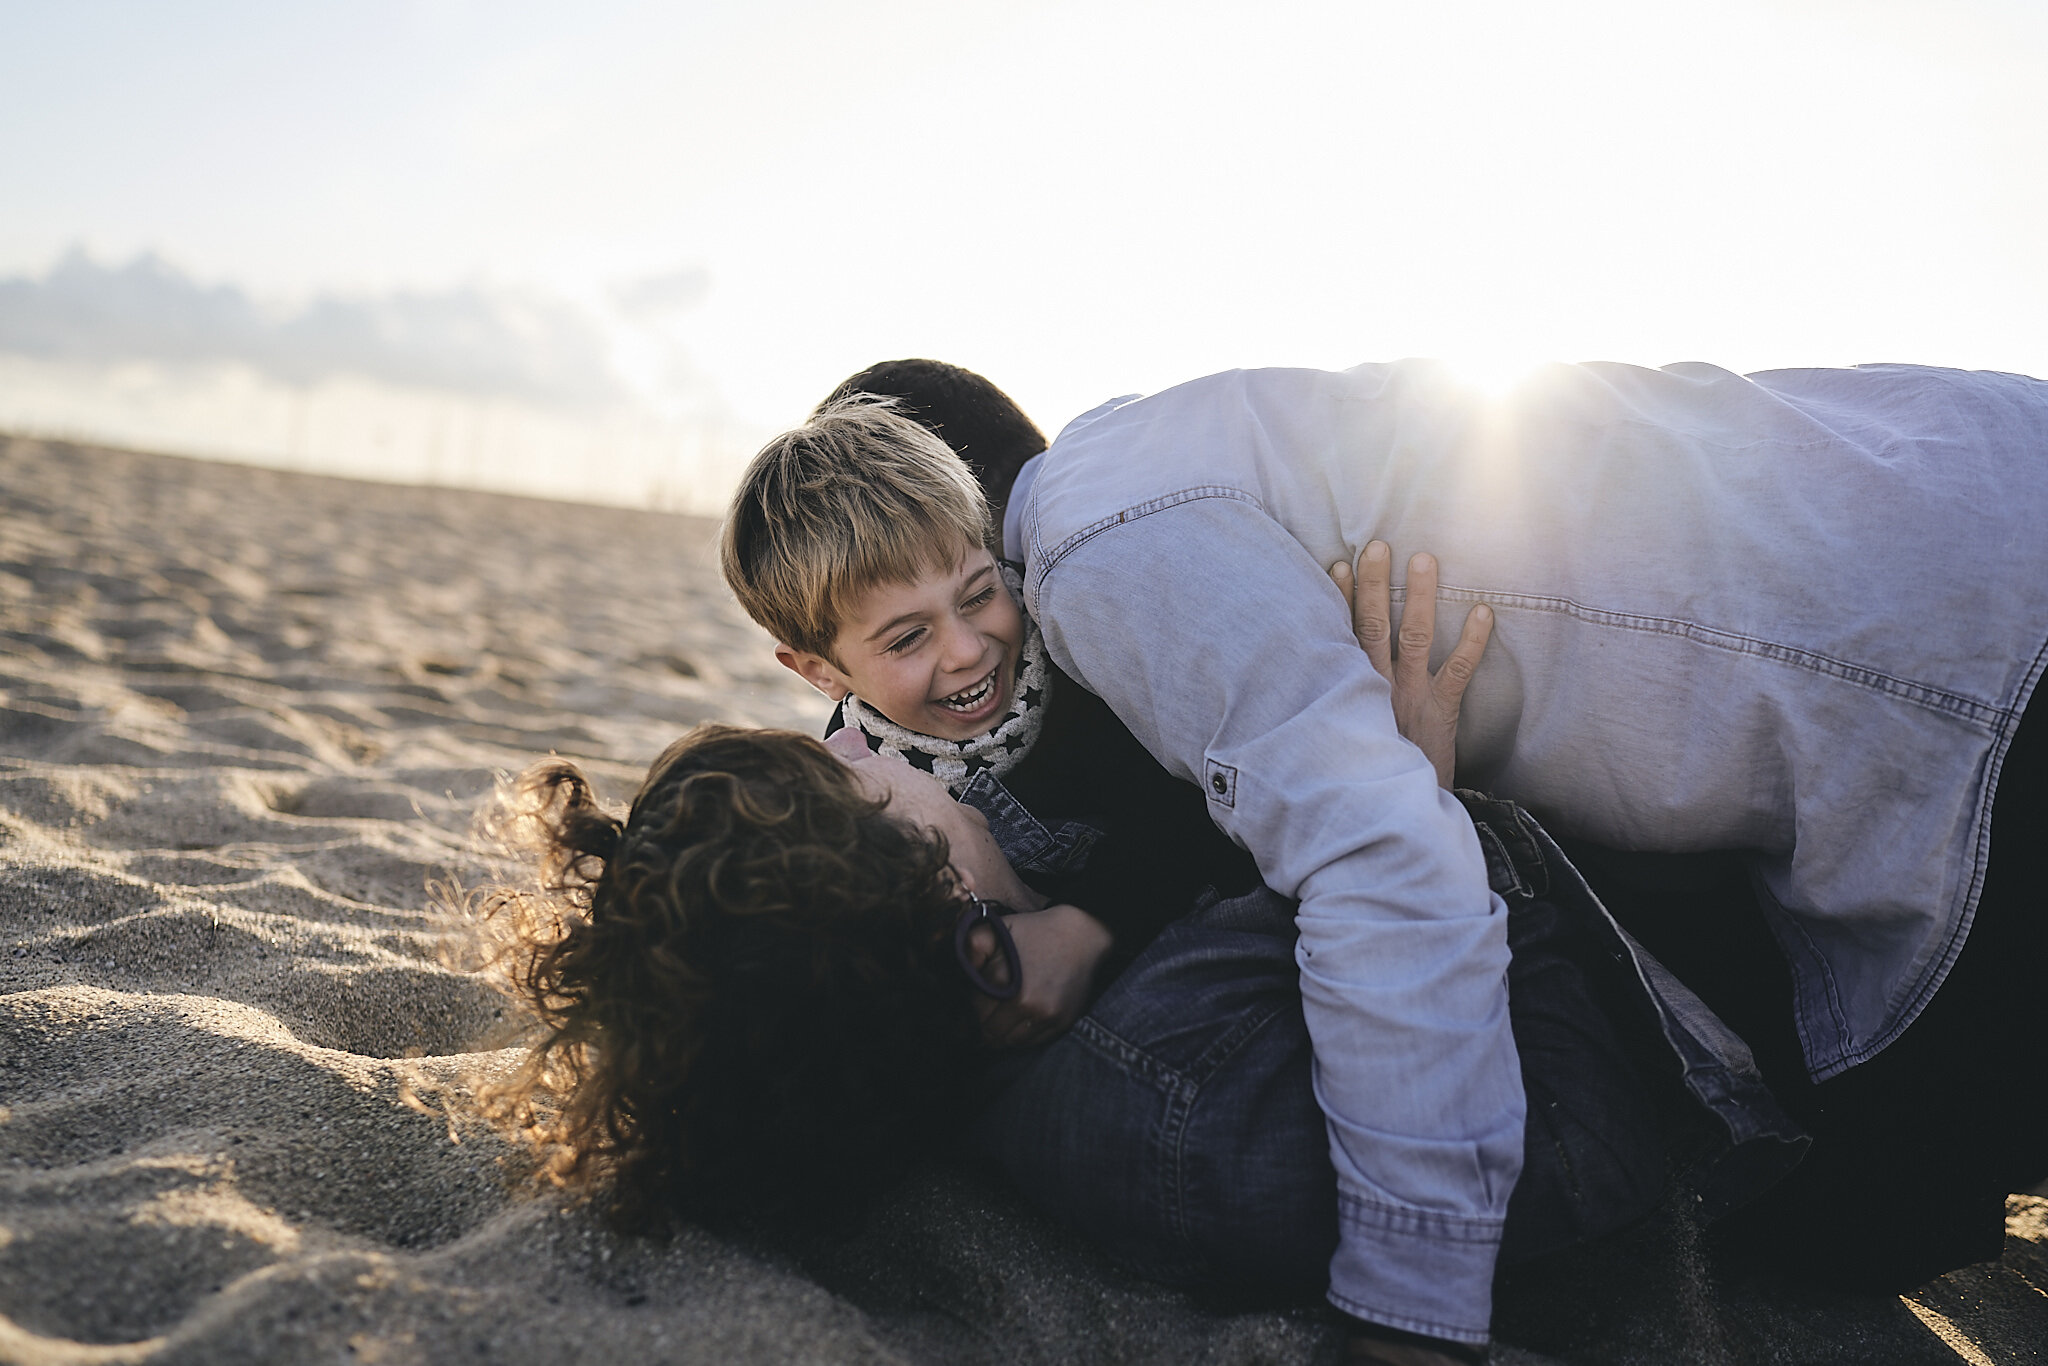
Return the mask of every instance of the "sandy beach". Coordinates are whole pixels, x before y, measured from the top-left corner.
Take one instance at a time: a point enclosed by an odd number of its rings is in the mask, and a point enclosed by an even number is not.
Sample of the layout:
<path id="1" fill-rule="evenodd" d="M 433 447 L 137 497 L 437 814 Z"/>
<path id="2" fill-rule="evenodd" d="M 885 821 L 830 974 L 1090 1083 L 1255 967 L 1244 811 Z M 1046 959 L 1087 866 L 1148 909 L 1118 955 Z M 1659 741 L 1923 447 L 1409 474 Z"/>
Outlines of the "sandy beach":
<path id="1" fill-rule="evenodd" d="M 499 997 L 446 963 L 429 882 L 491 878 L 470 822 L 497 777 L 551 751 L 575 758 L 619 799 L 668 740 L 703 719 L 817 729 L 824 706 L 780 668 L 718 581 L 713 523 L 681 516 L 366 483 L 0 436 L 0 1363 L 507 1362 L 1302 1363 L 1335 1361 L 1341 1338 L 1320 1307 L 1204 1304 L 1125 1274 L 967 1163 L 918 1173 L 858 1233 L 829 1239 L 773 1228 L 654 1242 L 612 1235 L 595 1217 L 511 1180 L 505 1144 L 463 1113 L 468 1079 L 504 1063 L 508 1023 Z M 2003 1363 L 2048 1360 L 2048 1197 L 2013 1197 L 2004 1262 L 1954 1273 L 1903 1298 L 1830 1296 L 1730 1278 L 1705 1263 L 1676 1215 L 1502 1285 L 1499 1362 Z"/>

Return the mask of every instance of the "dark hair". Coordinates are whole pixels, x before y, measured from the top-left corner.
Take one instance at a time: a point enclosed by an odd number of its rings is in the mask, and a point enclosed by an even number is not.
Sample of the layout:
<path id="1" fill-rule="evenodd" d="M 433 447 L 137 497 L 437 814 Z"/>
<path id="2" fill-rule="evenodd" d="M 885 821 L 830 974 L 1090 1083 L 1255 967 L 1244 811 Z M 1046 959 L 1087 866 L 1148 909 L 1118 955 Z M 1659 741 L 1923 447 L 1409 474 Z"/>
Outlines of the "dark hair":
<path id="1" fill-rule="evenodd" d="M 701 726 L 657 759 L 623 823 L 601 810 L 578 769 L 555 759 L 523 774 L 505 809 L 542 856 L 539 890 L 487 892 L 476 904 L 509 991 L 536 1019 L 540 1035 L 515 1079 L 486 1092 L 486 1112 L 548 1153 L 543 1171 L 559 1183 L 592 1191 L 608 1181 L 614 1217 L 629 1227 L 659 1225 L 672 1213 L 698 1217 L 781 1210 L 828 1218 L 851 1213 L 954 1130 L 978 1040 L 977 1020 L 950 942 L 961 898 L 942 839 L 889 817 L 820 742 L 795 733 Z"/>
<path id="2" fill-rule="evenodd" d="M 984 490 L 998 522 L 1018 472 L 1029 459 L 1048 448 L 1045 436 L 1009 396 L 981 375 L 958 366 L 930 359 L 904 359 L 877 363 L 844 380 L 819 407 L 819 411 L 850 394 L 867 393 L 897 398 L 897 409 L 930 429 L 960 455 Z"/>

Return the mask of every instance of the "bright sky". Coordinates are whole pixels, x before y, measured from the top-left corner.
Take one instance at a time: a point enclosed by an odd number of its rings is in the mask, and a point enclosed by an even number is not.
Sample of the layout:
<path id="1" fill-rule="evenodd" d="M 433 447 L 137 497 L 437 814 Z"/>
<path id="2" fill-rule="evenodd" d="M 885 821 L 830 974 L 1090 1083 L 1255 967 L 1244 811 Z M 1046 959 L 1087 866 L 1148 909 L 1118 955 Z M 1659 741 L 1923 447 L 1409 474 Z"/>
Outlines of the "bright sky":
<path id="1" fill-rule="evenodd" d="M 477 0 L 0 0 L 0 277 L 39 276 L 75 243 L 109 266 L 152 250 L 195 278 L 275 300 L 485 284 L 599 302 L 624 281 L 701 269 L 709 290 L 676 325 L 694 363 L 747 421 L 786 425 L 843 375 L 876 358 L 931 354 L 984 371 L 1051 429 L 1101 398 L 1242 364 L 1342 365 L 1426 353 L 1496 365 L 1523 359 L 1713 360 L 1739 369 L 1896 359 L 2048 372 L 2048 7 L 2031 0 L 1768 0 L 1225 4 L 1107 0 L 524 4 Z"/>

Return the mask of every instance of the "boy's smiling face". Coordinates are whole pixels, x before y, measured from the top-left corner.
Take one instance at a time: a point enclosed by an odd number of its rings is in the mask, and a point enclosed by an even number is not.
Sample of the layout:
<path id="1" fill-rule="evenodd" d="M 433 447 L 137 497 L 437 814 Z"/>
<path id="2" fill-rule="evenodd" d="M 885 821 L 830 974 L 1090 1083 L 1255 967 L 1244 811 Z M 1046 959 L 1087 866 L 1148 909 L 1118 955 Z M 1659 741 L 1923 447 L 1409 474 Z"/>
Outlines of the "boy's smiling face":
<path id="1" fill-rule="evenodd" d="M 863 596 L 841 624 L 829 659 L 778 644 L 776 657 L 836 701 L 851 691 L 891 720 L 907 729 L 950 740 L 967 740 L 986 733 L 1007 713 L 1014 692 L 1024 626 L 1023 615 L 1002 581 L 993 556 L 983 547 L 964 548 L 950 569 L 928 573 L 911 582 L 880 585 Z"/>

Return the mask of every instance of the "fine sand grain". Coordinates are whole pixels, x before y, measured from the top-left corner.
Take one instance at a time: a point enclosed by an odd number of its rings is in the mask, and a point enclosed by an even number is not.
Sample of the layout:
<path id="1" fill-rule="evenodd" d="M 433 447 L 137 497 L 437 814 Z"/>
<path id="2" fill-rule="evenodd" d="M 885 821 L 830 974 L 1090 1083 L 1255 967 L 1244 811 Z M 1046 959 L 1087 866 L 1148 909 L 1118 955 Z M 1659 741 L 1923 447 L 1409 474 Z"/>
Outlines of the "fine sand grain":
<path id="1" fill-rule="evenodd" d="M 969 1166 L 919 1173 L 855 1236 L 826 1240 L 781 1230 L 636 1241 L 509 1180 L 505 1145 L 461 1114 L 465 1081 L 506 1061 L 502 1002 L 444 962 L 428 881 L 490 877 L 469 825 L 495 777 L 550 751 L 574 757 L 619 798 L 666 742 L 701 719 L 817 728 L 821 704 L 779 669 L 718 582 L 706 521 L 452 491 L 392 487 L 0 437 L 0 1362 L 1333 1362 L 1333 1320 L 1315 1305 L 1260 1308 L 1199 1303 L 1123 1274 Z M 2048 1357 L 2048 1199 L 2014 1197 L 2005 1263 L 1953 1274 L 1905 1299 L 1824 1297 L 1717 1277 L 1675 1217 L 1503 1287 L 1500 1362 L 2018 1362 Z"/>

